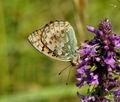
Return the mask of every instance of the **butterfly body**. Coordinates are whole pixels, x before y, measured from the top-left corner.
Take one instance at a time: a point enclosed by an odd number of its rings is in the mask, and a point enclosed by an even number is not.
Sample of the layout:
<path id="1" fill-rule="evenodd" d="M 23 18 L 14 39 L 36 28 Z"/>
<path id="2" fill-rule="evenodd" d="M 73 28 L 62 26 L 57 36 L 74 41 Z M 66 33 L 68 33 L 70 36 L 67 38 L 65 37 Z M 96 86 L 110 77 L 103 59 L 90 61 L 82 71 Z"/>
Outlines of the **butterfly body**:
<path id="1" fill-rule="evenodd" d="M 76 39 L 74 30 L 72 26 L 66 21 L 53 21 L 55 22 L 51 22 L 40 29 L 37 30 L 30 34 L 28 37 L 29 42 L 40 52 L 54 59 L 62 61 L 71 61 L 73 64 L 77 64 L 79 60 L 79 54 L 77 45 L 77 41 Z"/>

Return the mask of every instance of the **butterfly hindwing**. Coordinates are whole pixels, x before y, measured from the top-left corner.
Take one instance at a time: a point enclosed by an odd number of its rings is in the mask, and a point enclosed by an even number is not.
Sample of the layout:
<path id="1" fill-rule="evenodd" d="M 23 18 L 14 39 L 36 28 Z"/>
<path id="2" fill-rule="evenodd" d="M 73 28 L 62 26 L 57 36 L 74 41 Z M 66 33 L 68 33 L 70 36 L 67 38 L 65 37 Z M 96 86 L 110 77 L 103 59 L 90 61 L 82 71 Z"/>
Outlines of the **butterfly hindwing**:
<path id="1" fill-rule="evenodd" d="M 50 23 L 46 25 L 42 28 L 36 31 L 29 35 L 28 39 L 33 46 L 38 50 L 44 54 L 52 58 L 63 61 L 70 61 L 77 48 L 77 43 L 74 31 L 72 27 L 69 23 L 65 21 L 66 22 L 62 21 L 53 21 L 55 22 L 50 22 Z"/>

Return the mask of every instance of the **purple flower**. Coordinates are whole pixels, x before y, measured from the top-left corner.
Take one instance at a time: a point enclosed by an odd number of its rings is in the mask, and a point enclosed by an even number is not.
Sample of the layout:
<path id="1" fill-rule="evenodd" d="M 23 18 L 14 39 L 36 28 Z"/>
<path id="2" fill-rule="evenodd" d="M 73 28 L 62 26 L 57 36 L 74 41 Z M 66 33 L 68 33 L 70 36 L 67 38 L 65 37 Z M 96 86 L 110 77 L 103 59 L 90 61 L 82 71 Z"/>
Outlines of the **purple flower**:
<path id="1" fill-rule="evenodd" d="M 92 46 L 88 44 L 84 43 L 82 43 L 83 49 L 80 49 L 80 54 L 83 55 L 88 55 L 92 57 L 96 56 L 96 54 L 97 50 L 96 52 L 97 45 L 94 45 Z"/>
<path id="2" fill-rule="evenodd" d="M 100 30 L 105 34 L 103 35 L 107 34 L 105 35 L 112 33 L 112 28 L 111 21 L 110 23 L 108 19 L 105 19 L 101 21 L 99 25 L 99 30 Z"/>
<path id="3" fill-rule="evenodd" d="M 85 66 L 84 64 L 81 68 L 77 69 L 77 71 L 80 75 L 81 74 L 85 73 L 85 71 L 87 68 L 86 64 Z"/>
<path id="4" fill-rule="evenodd" d="M 92 80 L 90 84 L 91 85 L 98 85 L 99 83 L 98 79 L 98 75 L 94 75 Z"/>
<path id="5" fill-rule="evenodd" d="M 95 34 L 94 38 L 81 44 L 81 46 L 79 50 L 80 54 L 80 62 L 78 66 L 77 67 L 77 74 L 76 76 L 78 81 L 77 83 L 77 87 L 81 88 L 83 85 L 88 84 L 90 92 L 87 93 L 89 94 L 85 96 L 80 93 L 78 95 L 80 98 L 81 102 L 111 102 L 112 100 L 106 98 L 105 96 L 110 94 L 111 90 L 117 87 L 119 87 L 120 89 L 120 77 L 119 79 L 120 73 L 120 36 L 116 35 L 112 32 L 112 26 L 108 19 L 105 19 L 101 21 L 97 29 L 91 26 L 87 26 L 88 31 L 89 31 Z M 113 92 L 114 99 L 112 99 L 116 102 L 119 102 L 120 100 L 120 90 L 117 90 Z"/>
<path id="6" fill-rule="evenodd" d="M 120 36 L 118 36 L 114 34 L 111 36 L 111 40 L 117 50 L 118 49 L 120 48 Z"/>
<path id="7" fill-rule="evenodd" d="M 116 90 L 113 92 L 114 96 L 115 102 L 120 102 L 120 90 Z"/>
<path id="8" fill-rule="evenodd" d="M 87 96 L 85 96 L 79 93 L 76 94 L 80 97 L 81 101 L 82 102 L 95 102 L 95 97 L 91 95 Z"/>
<path id="9" fill-rule="evenodd" d="M 91 26 L 87 26 L 88 31 L 95 33 L 96 31 L 96 29 L 95 28 Z"/>
<path id="10" fill-rule="evenodd" d="M 87 26 L 87 30 L 91 32 L 96 34 L 98 36 L 103 36 L 103 32 L 98 29 L 95 29 L 95 28 L 91 26 Z"/>
<path id="11" fill-rule="evenodd" d="M 96 95 L 90 95 L 86 96 L 82 95 L 79 93 L 76 94 L 80 97 L 81 101 L 82 102 L 112 102 L 110 100 L 104 97 L 99 97 Z"/>
<path id="12" fill-rule="evenodd" d="M 113 68 L 115 68 L 115 59 L 113 57 L 115 56 L 111 53 L 108 53 L 107 59 L 106 57 L 104 60 L 104 62 L 108 65 L 109 65 Z"/>

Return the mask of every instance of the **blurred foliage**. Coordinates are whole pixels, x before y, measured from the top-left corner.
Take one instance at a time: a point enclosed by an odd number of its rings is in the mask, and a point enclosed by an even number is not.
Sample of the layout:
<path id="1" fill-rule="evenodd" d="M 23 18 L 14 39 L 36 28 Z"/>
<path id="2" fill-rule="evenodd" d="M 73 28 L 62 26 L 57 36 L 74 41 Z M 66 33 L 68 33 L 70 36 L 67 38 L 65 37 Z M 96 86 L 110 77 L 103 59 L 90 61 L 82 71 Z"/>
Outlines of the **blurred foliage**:
<path id="1" fill-rule="evenodd" d="M 65 20 L 69 21 L 76 31 L 76 35 L 79 42 L 84 39 L 90 39 L 92 36 L 92 34 L 88 33 L 86 29 L 86 25 L 90 25 L 97 26 L 98 22 L 103 18 L 108 17 L 112 22 L 114 31 L 118 33 L 120 32 L 119 27 L 120 23 L 119 20 L 120 16 L 119 12 L 120 8 L 120 0 L 79 0 L 76 2 L 80 1 L 78 5 L 74 4 L 74 0 L 0 0 L 0 92 L 1 100 L 5 100 L 5 102 L 9 102 L 9 98 L 11 99 L 12 96 L 18 98 L 21 94 L 21 97 L 25 96 L 27 102 L 27 96 L 27 92 L 30 90 L 37 90 L 29 96 L 28 94 L 28 100 L 30 99 L 32 100 L 28 102 L 68 102 L 74 102 L 78 100 L 76 94 L 69 93 L 70 89 L 73 90 L 74 87 L 64 85 L 61 86 L 61 83 L 65 84 L 68 74 L 68 70 L 64 72 L 61 76 L 58 76 L 59 71 L 64 68 L 69 64 L 67 63 L 61 62 L 50 59 L 36 51 L 27 41 L 27 36 L 33 31 L 41 27 L 50 21 L 56 20 Z M 73 67 L 73 68 L 70 78 L 69 84 L 75 84 L 75 71 Z M 41 96 L 45 93 L 49 93 L 49 95 L 45 96 L 44 101 L 39 99 L 39 94 L 36 93 L 40 93 Z M 61 89 L 65 89 L 64 94 L 58 94 L 55 98 L 53 93 L 61 91 Z M 35 98 L 31 99 L 32 95 L 37 95 Z M 85 6 L 80 3 L 85 1 Z M 60 86 L 58 87 L 54 89 L 54 86 Z M 17 97 L 13 95 L 19 94 Z M 21 102 L 25 100 L 21 98 Z M 81 32 L 83 27 L 83 34 Z M 69 91 L 66 89 L 69 88 Z M 53 86 L 52 88 L 49 86 Z"/>

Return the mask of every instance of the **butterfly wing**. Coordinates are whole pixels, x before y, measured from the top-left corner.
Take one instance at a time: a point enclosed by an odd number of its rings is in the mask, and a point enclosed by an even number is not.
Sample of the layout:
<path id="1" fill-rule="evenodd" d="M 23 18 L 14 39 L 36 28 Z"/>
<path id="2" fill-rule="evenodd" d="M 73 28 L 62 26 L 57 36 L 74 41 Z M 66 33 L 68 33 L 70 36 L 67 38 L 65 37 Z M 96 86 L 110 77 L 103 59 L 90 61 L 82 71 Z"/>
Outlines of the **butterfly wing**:
<path id="1" fill-rule="evenodd" d="M 55 22 L 51 22 L 43 27 L 43 28 L 36 31 L 29 35 L 28 39 L 33 46 L 38 50 L 44 54 L 52 58 L 63 61 L 69 61 L 73 58 L 75 53 L 76 53 L 77 45 L 77 41 L 75 35 L 75 33 L 72 26 L 67 22 L 61 21 L 53 21 Z"/>

